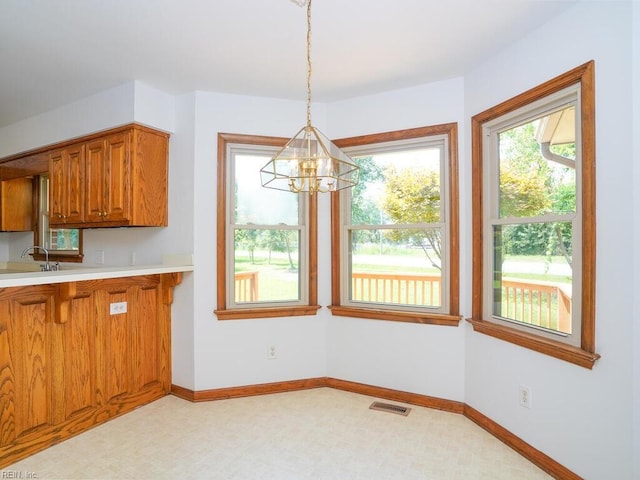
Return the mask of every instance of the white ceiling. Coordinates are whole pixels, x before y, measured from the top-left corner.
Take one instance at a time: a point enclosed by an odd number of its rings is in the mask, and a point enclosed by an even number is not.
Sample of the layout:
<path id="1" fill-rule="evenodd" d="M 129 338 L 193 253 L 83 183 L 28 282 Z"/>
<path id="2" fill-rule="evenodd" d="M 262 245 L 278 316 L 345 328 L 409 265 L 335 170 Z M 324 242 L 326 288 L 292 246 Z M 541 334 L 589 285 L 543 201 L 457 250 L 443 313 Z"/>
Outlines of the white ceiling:
<path id="1" fill-rule="evenodd" d="M 0 127 L 135 79 L 172 94 L 201 90 L 302 100 L 306 99 L 306 8 L 297 6 L 294 0 L 0 0 Z M 330 101 L 464 75 L 485 59 L 573 5 L 577 0 L 312 0 L 312 89 L 314 101 Z"/>

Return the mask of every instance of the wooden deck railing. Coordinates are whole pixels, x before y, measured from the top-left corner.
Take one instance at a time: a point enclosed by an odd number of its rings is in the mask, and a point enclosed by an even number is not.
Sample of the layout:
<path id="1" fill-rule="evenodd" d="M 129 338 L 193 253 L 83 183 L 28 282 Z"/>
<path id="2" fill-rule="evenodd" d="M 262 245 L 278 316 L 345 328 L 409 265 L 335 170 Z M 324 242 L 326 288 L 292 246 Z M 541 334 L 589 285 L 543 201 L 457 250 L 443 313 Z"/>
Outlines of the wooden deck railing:
<path id="1" fill-rule="evenodd" d="M 567 333 L 571 333 L 571 296 L 561 285 L 540 281 L 509 278 L 505 277 L 502 281 L 502 316 L 526 323 Z M 404 305 L 433 306 L 440 306 L 441 284 L 441 277 L 436 275 L 374 273 L 354 272 L 352 276 L 351 301 L 388 303 Z M 235 273 L 235 302 L 258 302 L 258 271 Z"/>
<path id="2" fill-rule="evenodd" d="M 441 277 L 436 275 L 402 274 L 376 273 L 353 272 L 352 277 L 352 283 L 351 300 L 357 301 L 393 303 L 394 304 L 440 306 L 440 285 Z"/>
<path id="3" fill-rule="evenodd" d="M 533 325 L 548 328 L 565 333 L 571 333 L 571 295 L 563 289 L 561 285 L 542 281 L 509 278 L 503 277 L 502 282 L 502 316 Z"/>
<path id="4" fill-rule="evenodd" d="M 240 272 L 235 274 L 235 303 L 244 302 L 250 302 L 258 300 L 258 271 L 250 271 L 248 272 Z"/>

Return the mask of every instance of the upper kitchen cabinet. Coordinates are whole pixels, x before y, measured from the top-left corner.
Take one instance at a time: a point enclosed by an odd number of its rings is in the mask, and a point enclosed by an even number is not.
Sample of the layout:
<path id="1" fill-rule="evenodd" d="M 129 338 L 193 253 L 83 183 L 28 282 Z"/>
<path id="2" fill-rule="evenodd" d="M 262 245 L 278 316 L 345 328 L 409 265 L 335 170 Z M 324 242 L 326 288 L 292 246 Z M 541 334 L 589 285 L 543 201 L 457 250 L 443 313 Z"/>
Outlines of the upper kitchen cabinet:
<path id="1" fill-rule="evenodd" d="M 49 189 L 50 211 L 50 223 L 51 227 L 80 228 L 136 226 L 167 226 L 168 172 L 168 134 L 138 125 L 130 125 L 76 140 L 73 145 L 66 145 L 51 151 L 49 163 L 50 185 Z"/>
<path id="2" fill-rule="evenodd" d="M 126 221 L 129 217 L 131 198 L 130 192 L 131 182 L 131 170 L 128 166 L 130 154 L 130 133 L 126 132 L 112 135 L 105 139 L 100 139 L 87 144 L 85 201 L 87 222 L 120 221 Z"/>
<path id="3" fill-rule="evenodd" d="M 31 231 L 33 228 L 34 215 L 33 217 L 33 179 L 28 177 L 0 181 L 0 231 Z"/>
<path id="4" fill-rule="evenodd" d="M 82 142 L 52 151 L 49 156 L 49 176 L 50 180 L 49 197 L 49 209 L 50 225 L 62 225 L 80 223 L 84 221 L 84 165 L 85 147 Z"/>
<path id="5" fill-rule="evenodd" d="M 35 218 L 34 189 L 33 177 L 48 171 L 48 155 L 34 154 L 0 161 L 0 231 L 31 231 L 34 227 Z"/>

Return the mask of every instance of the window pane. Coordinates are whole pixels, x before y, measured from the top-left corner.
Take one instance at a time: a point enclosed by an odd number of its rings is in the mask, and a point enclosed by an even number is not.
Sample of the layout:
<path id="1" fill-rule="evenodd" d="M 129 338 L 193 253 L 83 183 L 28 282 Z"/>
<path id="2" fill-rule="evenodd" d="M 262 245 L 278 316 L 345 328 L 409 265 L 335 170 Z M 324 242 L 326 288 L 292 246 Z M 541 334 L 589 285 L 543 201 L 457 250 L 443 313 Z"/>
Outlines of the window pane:
<path id="1" fill-rule="evenodd" d="M 499 133 L 499 191 L 500 217 L 532 217 L 550 213 L 562 214 L 576 211 L 575 140 L 575 107 L 569 107 L 562 110 L 546 115 L 514 128 Z"/>
<path id="2" fill-rule="evenodd" d="M 263 155 L 235 154 L 235 177 L 234 181 L 235 191 L 235 206 L 234 215 L 236 224 L 276 225 L 280 224 L 295 225 L 299 224 L 298 215 L 298 196 L 287 192 L 264 188 L 261 185 L 259 172 L 261 167 L 268 161 L 270 157 Z"/>
<path id="3" fill-rule="evenodd" d="M 38 237 L 37 244 L 49 250 L 50 254 L 73 256 L 77 256 L 83 254 L 80 250 L 81 238 L 81 232 L 79 229 L 49 228 L 49 179 L 48 175 L 41 175 L 39 181 L 39 212 Z"/>
<path id="4" fill-rule="evenodd" d="M 381 303 L 425 307 L 440 307 L 442 303 L 441 247 L 441 238 L 440 231 L 436 229 L 388 229 L 352 230 L 349 235 L 350 271 L 349 300 L 355 302 Z"/>
<path id="5" fill-rule="evenodd" d="M 79 252 L 79 229 L 50 229 L 48 232 L 48 241 L 46 246 L 49 250 L 54 251 L 58 250 Z"/>
<path id="6" fill-rule="evenodd" d="M 440 174 L 441 148 L 432 147 L 355 157 L 354 161 L 361 167 L 360 176 L 360 183 L 353 188 L 351 203 L 351 225 L 381 225 L 427 223 L 439 222 L 441 217 L 441 183 Z"/>
<path id="7" fill-rule="evenodd" d="M 299 250 L 300 234 L 299 230 L 245 229 L 236 229 L 234 233 L 235 243 L 235 253 L 234 264 L 235 280 L 234 297 L 236 303 L 294 301 L 300 300 L 300 287 Z"/>
<path id="8" fill-rule="evenodd" d="M 571 334 L 572 288 L 572 235 L 570 222 L 557 222 L 553 223 L 531 223 L 493 226 L 494 246 L 493 300 L 493 314 L 499 317 L 517 322 L 567 334 Z"/>

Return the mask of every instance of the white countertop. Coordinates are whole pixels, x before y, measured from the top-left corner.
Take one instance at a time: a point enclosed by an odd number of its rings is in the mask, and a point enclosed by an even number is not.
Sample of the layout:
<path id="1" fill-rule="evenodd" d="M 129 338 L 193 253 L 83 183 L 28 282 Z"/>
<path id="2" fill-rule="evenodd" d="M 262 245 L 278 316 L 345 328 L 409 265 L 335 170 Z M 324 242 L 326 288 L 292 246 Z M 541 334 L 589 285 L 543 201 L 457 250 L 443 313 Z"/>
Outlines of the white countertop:
<path id="1" fill-rule="evenodd" d="M 49 272 L 33 271 L 23 271 L 12 273 L 4 273 L 0 274 L 0 288 L 35 285 L 49 284 L 113 278 L 181 272 L 192 272 L 195 266 L 186 264 L 161 264 L 159 265 L 143 265 L 116 267 L 103 267 L 97 268 L 75 267 L 70 267 L 66 268 L 63 266 L 61 270 Z M 9 269 L 13 272 L 13 264 Z"/>

